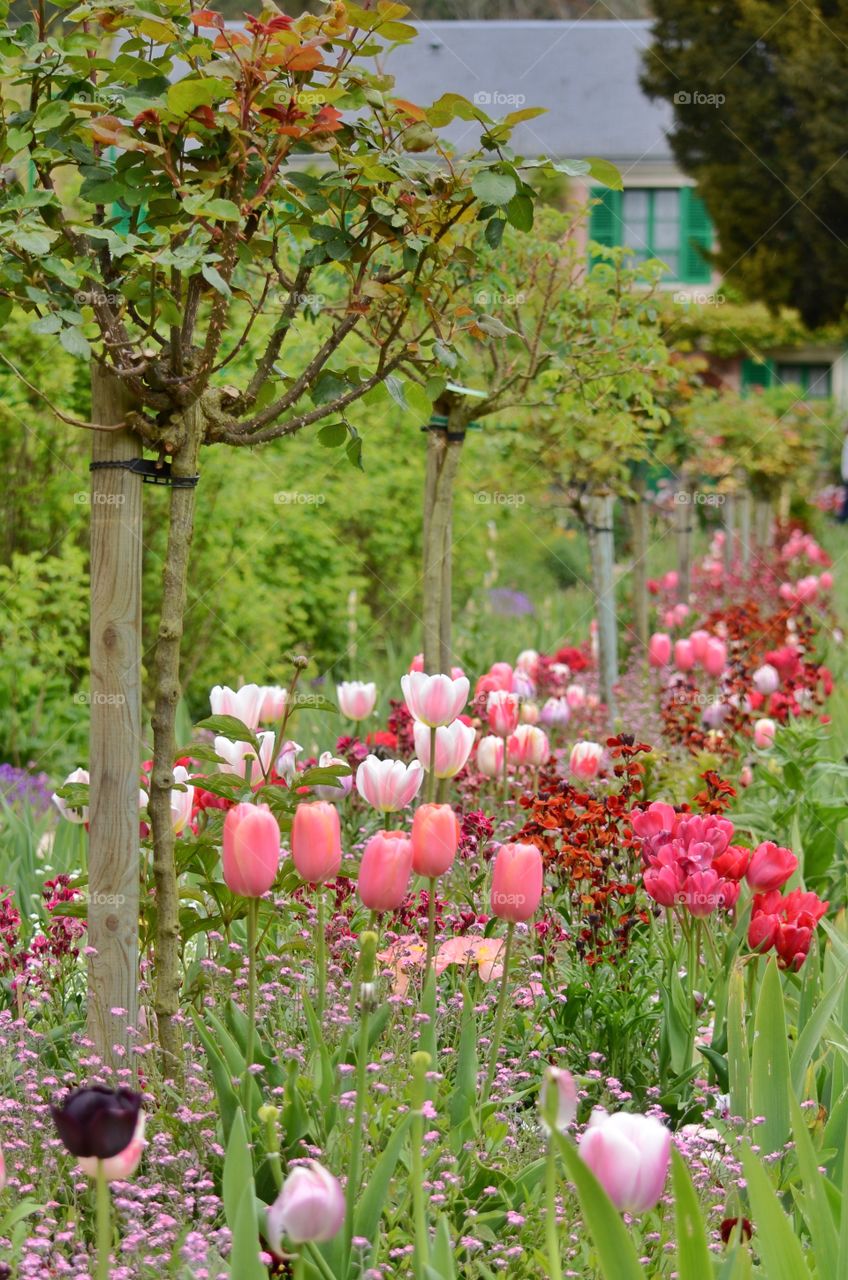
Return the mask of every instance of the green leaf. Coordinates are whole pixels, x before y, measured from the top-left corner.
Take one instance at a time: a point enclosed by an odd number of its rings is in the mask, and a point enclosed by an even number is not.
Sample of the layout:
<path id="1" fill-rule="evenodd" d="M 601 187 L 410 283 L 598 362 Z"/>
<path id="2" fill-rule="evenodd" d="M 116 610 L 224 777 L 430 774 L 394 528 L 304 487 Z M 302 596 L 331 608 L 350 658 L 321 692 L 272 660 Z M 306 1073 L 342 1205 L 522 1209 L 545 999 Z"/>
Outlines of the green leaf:
<path id="1" fill-rule="evenodd" d="M 727 1017 L 728 1059 L 728 1076 L 731 1114 L 746 1119 L 750 1118 L 749 1088 L 750 1084 L 750 1061 L 747 1040 L 744 994 L 744 982 L 741 964 L 734 964 L 729 983 Z"/>
<path id="2" fill-rule="evenodd" d="M 577 1149 L 558 1132 L 553 1132 L 552 1137 L 565 1164 L 569 1177 L 576 1187 L 583 1215 L 594 1245 L 604 1280 L 644 1280 L 644 1274 L 630 1235 L 617 1211 L 594 1174 L 582 1160 Z"/>
<path id="3" fill-rule="evenodd" d="M 310 397 L 315 405 L 325 405 L 333 402 L 350 389 L 350 383 L 342 376 L 329 370 L 324 370 L 316 380 L 310 391 Z"/>
<path id="4" fill-rule="evenodd" d="M 623 190 L 622 176 L 616 166 L 607 160 L 595 157 L 588 157 L 589 173 L 594 180 L 614 190 Z"/>
<path id="5" fill-rule="evenodd" d="M 237 222 L 241 219 L 238 207 L 231 201 L 202 192 L 185 198 L 183 202 L 183 207 L 188 213 L 210 219 L 228 222 Z"/>
<path id="6" fill-rule="evenodd" d="M 238 1107 L 235 1114 L 226 1148 L 222 1182 L 222 1195 L 226 1220 L 231 1230 L 234 1230 L 243 1193 L 248 1183 L 253 1184 L 253 1165 L 248 1145 L 245 1120 L 242 1108 Z"/>
<path id="7" fill-rule="evenodd" d="M 686 1165 L 676 1148 L 672 1146 L 672 1184 L 674 1193 L 677 1248 L 677 1274 L 681 1277 L 707 1277 L 711 1275 L 712 1266 L 701 1207 Z"/>
<path id="8" fill-rule="evenodd" d="M 506 208 L 507 218 L 510 224 L 520 231 L 527 232 L 532 229 L 534 221 L 534 201 L 529 195 L 518 193 L 510 200 Z"/>
<path id="9" fill-rule="evenodd" d="M 268 1271 L 259 1258 L 259 1228 L 254 1181 L 252 1175 L 243 1187 L 237 1210 L 229 1259 L 231 1280 L 267 1280 Z"/>
<path id="10" fill-rule="evenodd" d="M 751 1086 L 754 1117 L 763 1117 L 764 1121 L 756 1130 L 757 1142 L 765 1155 L 781 1151 L 789 1138 L 790 1130 L 789 1099 L 791 1080 L 783 998 L 780 976 L 776 960 L 772 957 L 767 965 L 758 1000 L 753 1045 Z"/>
<path id="11" fill-rule="evenodd" d="M 485 232 L 485 239 L 491 248 L 497 248 L 501 243 L 506 225 L 506 220 L 499 218 L 492 218 L 487 222 Z"/>
<path id="12" fill-rule="evenodd" d="M 348 438 L 348 430 L 345 422 L 334 422 L 321 427 L 316 434 L 317 441 L 323 448 L 338 448 L 345 444 Z"/>
<path id="13" fill-rule="evenodd" d="M 71 114 L 71 106 L 66 100 L 56 99 L 41 106 L 34 119 L 33 124 L 36 132 L 46 131 L 59 127 Z"/>
<path id="14" fill-rule="evenodd" d="M 476 1018 L 474 1011 L 474 1004 L 467 986 L 463 985 L 463 1005 L 453 1091 L 448 1102 L 448 1114 L 450 1118 L 452 1131 L 459 1130 L 474 1113 L 476 1107 L 478 1063 Z"/>
<path id="15" fill-rule="evenodd" d="M 63 329 L 59 336 L 60 345 L 71 355 L 87 359 L 91 354 L 91 348 L 89 342 L 77 327 L 72 326 Z"/>
<path id="16" fill-rule="evenodd" d="M 205 729 L 232 742 L 245 742 L 251 744 L 258 753 L 259 749 L 259 743 L 256 735 L 246 724 L 236 717 L 228 715 L 213 715 L 197 723 L 196 728 Z"/>
<path id="17" fill-rule="evenodd" d="M 202 105 L 210 105 L 216 101 L 233 94 L 233 83 L 206 77 L 202 78 L 189 76 L 169 86 L 167 93 L 167 106 L 169 111 L 178 116 L 186 116 Z"/>
<path id="18" fill-rule="evenodd" d="M 437 1222 L 428 1270 L 434 1274 L 439 1280 L 456 1280 L 456 1272 L 454 1264 L 455 1247 L 451 1238 L 449 1223 L 445 1215 L 439 1215 Z"/>
<path id="19" fill-rule="evenodd" d="M 742 1152 L 742 1160 L 746 1178 L 753 1219 L 757 1225 L 757 1247 L 763 1266 L 763 1274 L 770 1280 L 810 1280 L 810 1274 L 800 1243 L 760 1160 L 746 1144 Z"/>
<path id="20" fill-rule="evenodd" d="M 512 174 L 499 172 L 492 170 L 485 170 L 475 175 L 472 184 L 472 189 L 477 198 L 485 204 L 498 206 L 507 205 L 516 193 L 516 179 Z"/>
<path id="21" fill-rule="evenodd" d="M 216 267 L 211 264 L 203 264 L 201 268 L 201 275 L 217 292 L 227 297 L 231 296 L 231 290 L 228 284 Z"/>
<path id="22" fill-rule="evenodd" d="M 400 1156 L 412 1118 L 409 1113 L 402 1117 L 388 1141 L 384 1143 L 381 1154 L 368 1175 L 367 1184 L 356 1207 L 354 1217 L 354 1234 L 368 1239 L 373 1247 L 377 1240 L 379 1226 L 388 1195 L 390 1183 Z"/>
<path id="23" fill-rule="evenodd" d="M 809 1228 L 818 1274 L 822 1276 L 836 1276 L 840 1274 L 838 1262 L 839 1244 L 836 1226 L 827 1193 L 825 1179 L 819 1171 L 820 1161 L 814 1148 L 803 1112 L 795 1096 L 790 1093 L 790 1101 L 793 1136 L 803 1192 L 801 1207 Z"/>
<path id="24" fill-rule="evenodd" d="M 816 1050 L 820 1048 L 823 1035 L 842 993 L 848 971 L 843 969 L 840 975 L 820 1000 L 799 1035 L 791 1058 L 790 1066 L 792 1086 L 795 1096 L 800 1098 L 808 1066 Z"/>

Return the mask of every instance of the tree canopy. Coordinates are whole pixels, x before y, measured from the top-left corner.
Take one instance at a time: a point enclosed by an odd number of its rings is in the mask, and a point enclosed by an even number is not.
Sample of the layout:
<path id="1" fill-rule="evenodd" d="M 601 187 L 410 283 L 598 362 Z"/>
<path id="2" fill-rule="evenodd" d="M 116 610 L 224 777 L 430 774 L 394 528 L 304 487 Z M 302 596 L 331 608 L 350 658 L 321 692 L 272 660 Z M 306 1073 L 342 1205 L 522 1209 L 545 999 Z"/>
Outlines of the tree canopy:
<path id="1" fill-rule="evenodd" d="M 709 5 L 693 5 L 685 0 L 657 0 L 653 45 L 647 55 L 642 85 L 651 96 L 673 103 L 675 127 L 670 143 L 681 167 L 695 179 L 717 230 L 716 262 L 731 284 L 774 308 L 793 304 L 811 327 L 836 320 L 844 313 L 848 280 L 848 167 L 843 152 L 848 120 L 848 3 L 838 0 L 814 6 L 787 6 L 778 0 L 725 0 Z"/>

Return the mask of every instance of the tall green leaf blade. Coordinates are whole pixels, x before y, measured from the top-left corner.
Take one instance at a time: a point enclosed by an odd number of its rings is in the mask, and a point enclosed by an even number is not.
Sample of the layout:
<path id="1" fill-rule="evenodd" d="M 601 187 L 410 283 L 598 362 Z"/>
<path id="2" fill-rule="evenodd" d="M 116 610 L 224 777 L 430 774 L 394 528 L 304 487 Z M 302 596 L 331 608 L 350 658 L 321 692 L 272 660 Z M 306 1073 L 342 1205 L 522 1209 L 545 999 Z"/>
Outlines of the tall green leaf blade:
<path id="1" fill-rule="evenodd" d="M 796 1097 L 800 1097 L 807 1069 L 814 1054 L 819 1047 L 826 1028 L 840 998 L 848 971 L 845 969 L 820 1000 L 815 1009 L 807 1020 L 799 1036 L 793 1052 L 790 1065 L 792 1086 Z"/>
<path id="2" fill-rule="evenodd" d="M 747 1183 L 753 1218 L 757 1226 L 757 1247 L 763 1264 L 763 1275 L 770 1280 L 810 1280 L 810 1273 L 799 1241 L 761 1162 L 750 1148 L 746 1146 L 741 1155 Z"/>
<path id="3" fill-rule="evenodd" d="M 644 1280 L 644 1275 L 629 1232 L 596 1177 L 580 1157 L 578 1151 L 557 1132 L 554 1137 L 570 1178 L 576 1187 L 582 1211 L 596 1250 L 604 1280 Z"/>
<path id="4" fill-rule="evenodd" d="M 745 1119 L 750 1119 L 750 1062 L 746 1026 L 744 994 L 744 983 L 741 966 L 734 965 L 729 984 L 727 1017 L 728 1067 L 731 1114 Z"/>
<path id="5" fill-rule="evenodd" d="M 783 997 L 777 961 L 771 958 L 767 966 L 757 1005 L 752 1060 L 752 1104 L 754 1115 L 764 1120 L 757 1130 L 757 1143 L 765 1155 L 781 1151 L 790 1137 L 789 1099 L 791 1086 L 790 1069 Z"/>
<path id="6" fill-rule="evenodd" d="M 819 1164 L 801 1107 L 794 1095 L 790 1095 L 792 1130 L 804 1194 L 803 1211 L 810 1232 L 818 1273 L 823 1276 L 835 1276 L 839 1274 L 838 1261 L 839 1245 L 836 1228 L 827 1196 L 824 1177 L 819 1171 Z"/>
<path id="7" fill-rule="evenodd" d="M 675 1219 L 677 1242 L 677 1272 L 680 1277 L 709 1277 L 713 1269 L 700 1205 L 686 1165 L 676 1148 L 672 1148 L 672 1182 L 675 1204 Z"/>

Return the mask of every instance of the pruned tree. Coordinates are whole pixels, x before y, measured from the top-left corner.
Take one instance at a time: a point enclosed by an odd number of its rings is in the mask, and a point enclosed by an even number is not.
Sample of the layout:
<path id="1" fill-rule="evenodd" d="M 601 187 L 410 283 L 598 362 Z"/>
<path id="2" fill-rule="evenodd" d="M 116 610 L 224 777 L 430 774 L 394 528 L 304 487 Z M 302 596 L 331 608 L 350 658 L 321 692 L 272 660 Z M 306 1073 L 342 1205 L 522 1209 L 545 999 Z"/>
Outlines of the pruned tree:
<path id="1" fill-rule="evenodd" d="M 391 79 L 368 60 L 391 44 L 413 38 L 404 6 L 381 0 L 372 10 L 336 1 L 322 17 L 291 19 L 271 4 L 236 30 L 209 9 L 193 12 L 180 0 L 124 10 L 105 0 L 75 5 L 38 3 L 29 20 L 3 33 L 0 295 L 4 320 L 50 336 L 93 368 L 91 420 L 58 414 L 93 432 L 91 853 L 89 926 L 97 950 L 90 973 L 90 1027 L 102 1054 L 126 1039 L 137 999 L 138 767 L 140 757 L 138 563 L 141 552 L 140 487 L 143 477 L 171 484 L 170 520 L 154 666 L 153 765 L 150 782 L 157 920 L 155 1010 L 166 1064 L 179 1062 L 178 996 L 180 981 L 179 899 L 170 812 L 182 628 L 201 453 L 207 445 L 253 448 L 318 424 L 357 462 L 361 443 L 345 416 L 348 407 L 394 376 L 412 350 L 419 367 L 433 361 L 452 234 L 471 218 L 501 219 L 489 188 L 513 183 L 520 162 L 507 150 L 511 123 L 497 123 L 463 97 L 447 94 L 429 109 L 394 97 Z M 457 116 L 476 124 L 480 146 L 459 160 L 438 141 L 438 130 Z M 312 333 L 311 356 L 294 368 L 287 354 L 294 331 Z"/>

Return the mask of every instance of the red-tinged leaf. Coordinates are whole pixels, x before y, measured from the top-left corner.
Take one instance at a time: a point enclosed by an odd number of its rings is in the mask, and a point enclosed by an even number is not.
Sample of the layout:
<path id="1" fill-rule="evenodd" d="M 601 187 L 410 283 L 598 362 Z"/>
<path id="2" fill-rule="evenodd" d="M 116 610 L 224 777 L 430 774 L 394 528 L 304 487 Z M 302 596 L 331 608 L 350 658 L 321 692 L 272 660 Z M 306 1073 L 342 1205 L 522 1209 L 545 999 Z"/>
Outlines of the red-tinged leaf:
<path id="1" fill-rule="evenodd" d="M 215 116 L 211 107 L 207 105 L 201 105 L 190 113 L 190 118 L 194 119 L 208 128 L 215 128 Z"/>
<path id="2" fill-rule="evenodd" d="M 244 33 L 237 31 L 228 31 L 218 35 L 213 43 L 213 48 L 217 51 L 226 51 L 234 47 L 242 47 L 250 45 L 250 41 Z"/>
<path id="3" fill-rule="evenodd" d="M 160 116 L 156 110 L 149 108 L 139 113 L 133 120 L 133 125 L 137 130 L 148 125 L 157 125 L 160 120 Z"/>
<path id="4" fill-rule="evenodd" d="M 285 54 L 283 61 L 289 70 L 306 72 L 315 70 L 323 65 L 323 56 L 320 50 L 310 45 L 306 45 Z"/>
<path id="5" fill-rule="evenodd" d="M 331 106 L 324 106 L 317 114 L 314 118 L 312 126 L 312 131 L 321 132 L 334 132 L 342 128 L 342 114 L 335 108 Z"/>
<path id="6" fill-rule="evenodd" d="M 110 115 L 104 115 L 91 120 L 88 125 L 95 140 L 108 145 L 115 145 L 118 141 L 120 135 L 124 128 L 123 124 L 117 117 Z"/>
<path id="7" fill-rule="evenodd" d="M 204 9 L 193 12 L 190 16 L 190 20 L 196 27 L 206 27 L 213 28 L 223 31 L 224 27 L 224 20 L 222 16 L 210 10 Z"/>
<path id="8" fill-rule="evenodd" d="M 415 121 L 422 121 L 426 120 L 426 113 L 424 109 L 407 100 L 397 98 L 389 99 L 396 108 L 404 115 Z"/>

